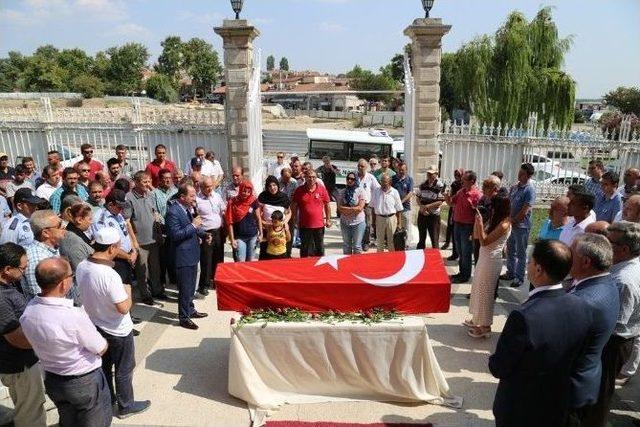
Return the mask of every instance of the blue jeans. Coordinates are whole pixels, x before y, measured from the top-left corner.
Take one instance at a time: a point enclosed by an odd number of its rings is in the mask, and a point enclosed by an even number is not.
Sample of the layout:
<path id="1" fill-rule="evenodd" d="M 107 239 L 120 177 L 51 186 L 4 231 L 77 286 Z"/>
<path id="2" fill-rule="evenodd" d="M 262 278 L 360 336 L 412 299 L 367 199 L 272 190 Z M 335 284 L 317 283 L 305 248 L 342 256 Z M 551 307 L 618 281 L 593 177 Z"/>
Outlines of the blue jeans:
<path id="1" fill-rule="evenodd" d="M 236 238 L 237 245 L 237 249 L 233 250 L 236 254 L 236 261 L 239 262 L 252 261 L 254 258 L 255 251 L 257 239 L 257 235 L 249 238 L 245 237 Z"/>
<path id="2" fill-rule="evenodd" d="M 471 277 L 472 262 L 473 242 L 470 238 L 473 231 L 473 224 L 467 224 L 456 222 L 453 231 L 456 248 L 459 255 L 458 264 L 459 262 L 459 272 L 458 274 L 460 278 L 466 281 Z"/>
<path id="3" fill-rule="evenodd" d="M 59 427 L 81 426 L 86 427 L 109 427 L 112 422 L 112 406 L 109 388 L 102 367 L 78 377 L 70 376 L 62 376 L 46 372 L 44 381 L 47 394 L 56 405 L 59 415 Z"/>
<path id="4" fill-rule="evenodd" d="M 193 299 L 196 288 L 197 264 L 192 266 L 188 266 L 176 267 L 176 277 L 178 292 L 178 316 L 181 321 L 190 319 L 191 316 L 195 310 Z"/>
<path id="5" fill-rule="evenodd" d="M 108 343 L 108 348 L 106 352 L 102 357 L 102 368 L 104 372 L 111 395 L 111 402 L 117 402 L 120 409 L 127 409 L 134 401 L 134 394 L 132 382 L 133 372 L 135 365 L 135 350 L 133 336 L 131 332 L 126 337 L 115 336 L 99 329 L 98 330 Z"/>
<path id="6" fill-rule="evenodd" d="M 343 254 L 358 254 L 362 252 L 362 242 L 366 227 L 366 220 L 354 225 L 346 225 L 341 223 L 340 225 L 343 241 Z"/>
<path id="7" fill-rule="evenodd" d="M 514 277 L 514 281 L 522 284 L 524 281 L 527 259 L 526 258 L 526 253 L 530 229 L 528 228 L 517 228 L 513 227 L 507 243 L 507 274 Z"/>

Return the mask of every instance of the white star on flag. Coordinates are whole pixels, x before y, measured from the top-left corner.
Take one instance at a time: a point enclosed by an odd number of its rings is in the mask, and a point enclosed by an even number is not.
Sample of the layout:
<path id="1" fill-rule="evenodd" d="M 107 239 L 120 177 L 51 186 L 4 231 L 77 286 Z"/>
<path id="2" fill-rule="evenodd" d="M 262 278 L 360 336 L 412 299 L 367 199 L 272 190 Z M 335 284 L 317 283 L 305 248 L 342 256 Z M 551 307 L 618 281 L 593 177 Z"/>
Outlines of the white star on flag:
<path id="1" fill-rule="evenodd" d="M 350 255 L 327 255 L 329 256 L 324 256 L 319 259 L 314 266 L 320 266 L 318 265 L 328 264 L 332 266 L 335 270 L 338 270 L 338 260 L 348 257 Z"/>

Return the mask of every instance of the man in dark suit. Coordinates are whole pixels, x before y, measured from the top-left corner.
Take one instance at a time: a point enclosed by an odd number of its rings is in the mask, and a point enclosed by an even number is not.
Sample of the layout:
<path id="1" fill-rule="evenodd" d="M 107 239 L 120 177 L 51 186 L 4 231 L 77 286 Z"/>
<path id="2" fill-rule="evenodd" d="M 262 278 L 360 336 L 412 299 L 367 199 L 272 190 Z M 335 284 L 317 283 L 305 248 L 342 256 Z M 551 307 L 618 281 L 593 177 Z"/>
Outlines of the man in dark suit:
<path id="1" fill-rule="evenodd" d="M 530 292 L 528 300 L 511 312 L 497 344 L 496 352 L 489 358 L 489 369 L 494 376 L 500 379 L 493 406 L 496 426 L 541 427 L 564 425 L 569 411 L 569 392 L 571 385 L 570 377 L 574 363 L 584 346 L 591 321 L 591 314 L 586 303 L 579 298 L 564 291 L 561 282 L 571 268 L 571 253 L 569 247 L 556 240 L 541 240 L 536 243 L 527 266 L 528 276 L 535 289 Z"/>
<path id="2" fill-rule="evenodd" d="M 165 222 L 167 230 L 167 235 L 171 242 L 172 253 L 175 264 L 177 283 L 179 295 L 179 323 L 182 327 L 195 330 L 199 327 L 190 319 L 195 318 L 203 318 L 208 314 L 196 311 L 193 302 L 196 285 L 197 268 L 200 258 L 200 243 L 199 238 L 201 237 L 210 243 L 211 236 L 200 229 L 202 221 L 198 216 L 194 217 L 194 206 L 196 199 L 196 189 L 191 185 L 184 185 L 179 187 L 175 199 L 169 202 Z"/>
<path id="3" fill-rule="evenodd" d="M 571 246 L 573 261 L 570 273 L 573 278 L 573 285 L 568 292 L 583 299 L 588 305 L 593 317 L 585 348 L 577 361 L 572 375 L 571 408 L 569 426 L 601 426 L 596 404 L 598 400 L 602 371 L 601 355 L 604 347 L 614 330 L 619 312 L 620 303 L 618 289 L 613 278 L 608 272 L 613 262 L 612 246 L 605 236 L 591 233 L 585 233 L 575 238 Z"/>

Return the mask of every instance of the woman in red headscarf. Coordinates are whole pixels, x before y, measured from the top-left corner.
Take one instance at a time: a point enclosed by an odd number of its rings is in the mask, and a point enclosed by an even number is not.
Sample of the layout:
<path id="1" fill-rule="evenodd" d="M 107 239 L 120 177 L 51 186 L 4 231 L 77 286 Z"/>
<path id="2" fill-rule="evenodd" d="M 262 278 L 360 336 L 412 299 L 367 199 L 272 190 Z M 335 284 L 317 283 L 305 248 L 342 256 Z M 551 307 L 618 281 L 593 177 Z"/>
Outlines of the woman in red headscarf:
<path id="1" fill-rule="evenodd" d="M 235 260 L 239 262 L 252 261 L 254 257 L 258 235 L 262 235 L 262 225 L 260 220 L 261 212 L 260 204 L 254 195 L 253 184 L 249 181 L 245 180 L 239 184 L 238 195 L 229 200 L 225 216 L 226 223 L 228 228 L 229 239 L 233 249 Z"/>

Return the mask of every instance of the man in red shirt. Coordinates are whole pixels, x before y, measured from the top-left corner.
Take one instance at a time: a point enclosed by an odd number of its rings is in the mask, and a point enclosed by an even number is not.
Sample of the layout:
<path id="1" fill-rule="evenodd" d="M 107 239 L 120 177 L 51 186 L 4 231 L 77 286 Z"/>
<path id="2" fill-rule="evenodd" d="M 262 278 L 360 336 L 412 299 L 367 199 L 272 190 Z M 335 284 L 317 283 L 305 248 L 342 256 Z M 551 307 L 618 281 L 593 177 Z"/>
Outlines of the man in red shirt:
<path id="1" fill-rule="evenodd" d="M 462 178 L 462 187 L 455 195 L 451 196 L 447 195 L 447 203 L 453 206 L 454 237 L 459 256 L 459 273 L 450 277 L 453 283 L 465 283 L 470 279 L 471 275 L 472 262 L 473 242 L 471 239 L 477 206 L 482 194 L 476 185 L 477 175 L 472 171 L 466 171 Z"/>
<path id="2" fill-rule="evenodd" d="M 160 170 L 165 169 L 169 170 L 173 173 L 176 169 L 175 164 L 166 158 L 167 150 L 165 146 L 160 144 L 155 147 L 155 159 L 147 165 L 145 170 L 151 175 L 152 181 L 152 185 L 154 188 L 158 186 L 159 178 L 159 174 Z"/>
<path id="3" fill-rule="evenodd" d="M 97 160 L 92 159 L 93 154 L 94 150 L 92 145 L 88 143 L 83 143 L 80 148 L 83 160 L 77 163 L 73 166 L 77 171 L 79 168 L 81 163 L 87 163 L 90 169 L 89 176 L 89 180 L 91 181 L 95 180 L 95 176 L 97 172 L 104 170 L 104 164 Z"/>
<path id="4" fill-rule="evenodd" d="M 317 176 L 315 170 L 310 170 L 305 177 L 305 184 L 297 188 L 293 194 L 291 206 L 292 218 L 297 218 L 297 227 L 299 230 L 301 238 L 300 257 L 317 256 L 324 256 L 324 245 L 323 241 L 324 233 L 324 227 L 331 227 L 330 213 L 330 197 L 324 186 L 316 184 Z"/>

